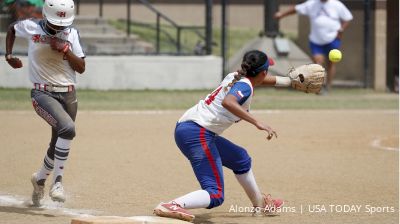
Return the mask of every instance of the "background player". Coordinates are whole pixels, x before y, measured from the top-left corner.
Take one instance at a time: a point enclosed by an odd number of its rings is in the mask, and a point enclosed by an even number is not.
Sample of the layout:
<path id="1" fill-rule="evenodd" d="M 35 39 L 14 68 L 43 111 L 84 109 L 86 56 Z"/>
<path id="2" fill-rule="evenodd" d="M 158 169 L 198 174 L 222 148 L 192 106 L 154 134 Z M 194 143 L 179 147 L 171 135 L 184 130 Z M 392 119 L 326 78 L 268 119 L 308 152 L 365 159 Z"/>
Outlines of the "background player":
<path id="1" fill-rule="evenodd" d="M 289 15 L 291 15 L 297 12 L 302 15 L 306 15 L 310 18 L 311 30 L 309 35 L 310 47 L 313 60 L 315 63 L 323 65 L 326 61 L 327 65 L 328 74 L 325 92 L 330 89 L 336 70 L 335 63 L 330 62 L 328 59 L 328 54 L 331 49 L 339 49 L 341 45 L 341 40 L 344 32 L 353 18 L 351 13 L 342 2 L 335 0 L 309 0 L 301 4 L 291 6 L 288 10 L 278 12 L 273 16 L 277 19 L 280 19 Z"/>
<path id="2" fill-rule="evenodd" d="M 270 212 L 284 204 L 282 200 L 273 200 L 270 195 L 262 194 L 255 180 L 251 167 L 251 159 L 246 150 L 219 135 L 234 123 L 244 120 L 252 124 L 261 131 L 267 131 L 269 141 L 273 136 L 277 137 L 277 133 L 269 126 L 260 121 L 249 113 L 250 105 L 254 91 L 253 87 L 263 84 L 274 86 L 291 86 L 291 79 L 287 77 L 267 76 L 268 68 L 274 61 L 269 60 L 266 54 L 260 51 L 254 50 L 246 53 L 241 64 L 242 70 L 227 75 L 218 88 L 190 109 L 180 118 L 175 130 L 175 141 L 180 150 L 189 160 L 202 189 L 192 192 L 166 203 L 161 203 L 153 210 L 156 215 L 192 221 L 195 216 L 185 209 L 206 208 L 210 209 L 221 205 L 224 200 L 224 183 L 222 165 L 233 171 L 238 181 L 245 191 L 256 211 Z"/>
<path id="3" fill-rule="evenodd" d="M 12 52 L 15 36 L 26 38 L 29 42 L 28 56 L 29 64 L 29 77 L 33 84 L 33 88 L 31 92 L 32 103 L 35 110 L 51 127 L 52 135 L 50 143 L 42 165 L 38 172 L 32 175 L 31 180 L 34 189 L 32 195 L 33 205 L 40 206 L 40 201 L 44 196 L 44 185 L 47 178 L 54 168 L 52 186 L 49 193 L 52 200 L 61 202 L 65 202 L 65 195 L 63 187 L 61 183 L 65 164 L 68 157 L 71 141 L 75 135 L 75 121 L 77 110 L 77 101 L 75 89 L 76 79 L 76 72 L 81 73 L 85 71 L 84 53 L 80 44 L 79 35 L 78 31 L 74 28 L 70 27 L 74 20 L 74 2 L 71 0 L 46 0 L 43 9 L 44 20 L 35 21 L 30 19 L 19 21 L 9 27 L 6 39 L 6 59 L 10 66 L 17 68 L 23 67 L 21 61 L 17 58 L 12 56 Z"/>

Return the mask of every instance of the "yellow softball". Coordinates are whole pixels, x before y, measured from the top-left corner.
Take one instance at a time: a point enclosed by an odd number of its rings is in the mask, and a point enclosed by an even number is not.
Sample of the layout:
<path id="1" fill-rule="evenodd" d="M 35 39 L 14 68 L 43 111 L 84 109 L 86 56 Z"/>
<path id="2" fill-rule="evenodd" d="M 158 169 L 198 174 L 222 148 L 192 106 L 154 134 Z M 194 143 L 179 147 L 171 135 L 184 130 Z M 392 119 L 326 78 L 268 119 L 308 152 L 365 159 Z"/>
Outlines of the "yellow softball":
<path id="1" fill-rule="evenodd" d="M 341 51 L 337 49 L 334 49 L 330 51 L 329 54 L 329 60 L 332 62 L 336 63 L 340 61 L 341 61 L 342 57 L 342 55 Z"/>

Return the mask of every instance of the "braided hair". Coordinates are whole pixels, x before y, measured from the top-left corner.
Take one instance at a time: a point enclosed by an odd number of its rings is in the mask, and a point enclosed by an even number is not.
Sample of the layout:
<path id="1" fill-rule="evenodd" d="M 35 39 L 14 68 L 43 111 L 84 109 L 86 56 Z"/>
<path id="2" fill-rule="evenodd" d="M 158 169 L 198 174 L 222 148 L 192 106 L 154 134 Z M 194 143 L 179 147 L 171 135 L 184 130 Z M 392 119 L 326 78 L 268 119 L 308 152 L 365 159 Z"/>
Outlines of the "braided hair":
<path id="1" fill-rule="evenodd" d="M 230 83 L 223 89 L 226 91 L 228 87 L 232 87 L 236 82 L 240 80 L 244 77 L 253 77 L 257 76 L 258 73 L 264 70 L 268 70 L 269 62 L 269 60 L 266 54 L 260 51 L 256 50 L 253 50 L 248 52 L 244 55 L 242 60 L 241 69 L 237 71 L 237 73 L 231 83 Z"/>

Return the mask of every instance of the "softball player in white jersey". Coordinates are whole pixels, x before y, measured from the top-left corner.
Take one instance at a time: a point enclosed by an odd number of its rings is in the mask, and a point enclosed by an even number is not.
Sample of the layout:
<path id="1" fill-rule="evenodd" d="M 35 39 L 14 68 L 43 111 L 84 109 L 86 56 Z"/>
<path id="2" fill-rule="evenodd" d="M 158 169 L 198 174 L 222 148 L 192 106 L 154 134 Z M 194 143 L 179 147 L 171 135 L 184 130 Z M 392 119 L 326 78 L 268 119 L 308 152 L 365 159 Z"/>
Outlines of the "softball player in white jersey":
<path id="1" fill-rule="evenodd" d="M 271 86 L 290 86 L 291 80 L 287 77 L 267 76 L 268 69 L 273 63 L 264 52 L 255 50 L 248 52 L 244 55 L 240 71 L 228 74 L 218 87 L 204 99 L 184 113 L 177 123 L 175 131 L 175 141 L 181 151 L 190 162 L 202 189 L 187 194 L 165 203 L 160 203 L 154 210 L 155 215 L 191 221 L 195 218 L 187 209 L 204 208 L 210 209 L 221 205 L 224 200 L 224 183 L 222 165 L 232 170 L 236 177 L 254 206 L 256 214 L 269 214 L 282 206 L 283 201 L 279 199 L 272 199 L 270 195 L 262 194 L 255 180 L 251 167 L 251 159 L 246 150 L 219 135 L 234 123 L 244 120 L 252 124 L 259 129 L 268 133 L 268 140 L 278 135 L 272 128 L 255 118 L 249 111 L 254 89 L 253 86 L 264 84 Z"/>
<path id="2" fill-rule="evenodd" d="M 78 31 L 74 28 L 70 27 L 74 19 L 74 2 L 71 0 L 46 0 L 43 9 L 43 13 L 44 19 L 39 21 L 30 20 L 30 19 L 18 21 L 10 26 L 6 38 L 6 59 L 10 66 L 17 68 L 23 67 L 21 61 L 12 55 L 12 51 L 14 42 L 16 36 L 26 38 L 29 42 L 28 56 L 29 62 L 29 77 L 33 84 L 33 88 L 31 92 L 32 103 L 36 113 L 40 116 L 51 126 L 52 134 L 51 140 L 41 168 L 31 176 L 31 181 L 33 185 L 32 201 L 35 206 L 40 206 L 41 200 L 44 196 L 44 184 L 49 175 L 53 170 L 53 179 L 49 194 L 53 201 L 64 202 L 66 198 L 62 184 L 62 179 L 64 168 L 64 164 L 68 157 L 71 142 L 75 135 L 75 121 L 77 110 L 77 100 L 75 91 L 76 77 L 75 72 L 82 73 L 85 71 L 85 56 L 81 46 Z"/>

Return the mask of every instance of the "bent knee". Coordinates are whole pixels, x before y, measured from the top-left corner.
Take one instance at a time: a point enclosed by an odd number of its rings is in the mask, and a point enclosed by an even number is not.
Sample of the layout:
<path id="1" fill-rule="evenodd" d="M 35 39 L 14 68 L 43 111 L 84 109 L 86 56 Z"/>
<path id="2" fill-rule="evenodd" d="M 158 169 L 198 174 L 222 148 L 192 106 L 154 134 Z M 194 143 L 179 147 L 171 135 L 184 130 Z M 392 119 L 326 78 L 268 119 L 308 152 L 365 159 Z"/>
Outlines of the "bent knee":
<path id="1" fill-rule="evenodd" d="M 238 175 L 246 173 L 251 169 L 251 166 L 252 162 L 251 157 L 247 157 L 247 158 L 238 162 L 232 170 L 235 173 L 233 174 L 238 174 Z"/>
<path id="2" fill-rule="evenodd" d="M 72 140 L 75 136 L 76 135 L 75 128 L 75 124 L 72 122 L 67 124 L 62 127 L 61 128 L 58 133 L 58 136 L 65 139 Z"/>
<path id="3" fill-rule="evenodd" d="M 219 206 L 223 204 L 224 200 L 224 193 L 222 192 L 218 192 L 220 193 L 216 194 L 215 193 L 215 189 L 211 190 L 211 193 L 210 190 L 206 189 L 210 195 L 210 205 L 206 208 L 209 209 L 214 208 Z M 213 191 L 214 193 L 212 193 Z"/>
<path id="4" fill-rule="evenodd" d="M 224 200 L 224 197 L 222 196 L 218 198 L 211 198 L 211 201 L 209 206 L 208 209 L 214 208 L 219 206 L 223 204 Z"/>

